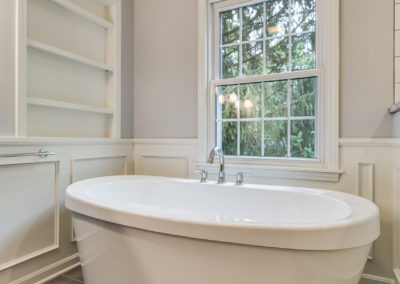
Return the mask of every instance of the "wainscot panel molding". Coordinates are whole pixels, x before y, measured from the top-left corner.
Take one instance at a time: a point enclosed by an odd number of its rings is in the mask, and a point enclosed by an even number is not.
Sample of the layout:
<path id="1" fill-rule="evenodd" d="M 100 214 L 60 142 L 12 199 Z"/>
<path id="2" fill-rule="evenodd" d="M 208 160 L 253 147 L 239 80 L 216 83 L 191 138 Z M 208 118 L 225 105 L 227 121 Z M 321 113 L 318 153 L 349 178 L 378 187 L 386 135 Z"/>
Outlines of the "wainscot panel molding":
<path id="1" fill-rule="evenodd" d="M 393 250 L 396 241 L 393 237 L 393 223 L 394 207 L 400 200 L 394 196 L 395 191 L 394 186 L 396 178 L 400 173 L 395 171 L 396 167 L 400 168 L 400 154 L 398 156 L 399 165 L 396 166 L 395 156 L 400 150 L 400 139 L 380 138 L 343 138 L 339 140 L 340 150 L 340 163 L 338 171 L 321 170 L 317 172 L 313 169 L 306 170 L 293 168 L 285 169 L 271 167 L 267 170 L 252 166 L 240 165 L 240 169 L 252 172 L 252 175 L 245 176 L 245 183 L 253 183 L 329 189 L 362 196 L 374 202 L 380 208 L 381 226 L 381 235 L 374 245 L 373 258 L 368 261 L 363 276 L 364 282 L 389 283 L 394 283 L 395 276 L 394 272 L 393 255 L 400 253 Z M 135 174 L 143 174 L 143 166 L 147 163 L 145 174 L 158 174 L 168 172 L 169 176 L 182 177 L 183 163 L 179 164 L 184 157 L 188 157 L 188 178 L 200 179 L 200 174 L 194 170 L 201 169 L 209 170 L 209 177 L 211 181 L 216 180 L 218 170 L 217 161 L 212 166 L 201 161 L 203 154 L 202 143 L 197 143 L 197 139 L 134 139 L 134 150 Z M 234 182 L 234 171 L 238 169 L 227 164 L 227 182 Z M 165 157 L 161 169 L 156 167 L 157 159 L 152 160 L 151 156 Z M 288 177 L 287 171 L 299 171 L 297 179 Z M 331 177 L 340 174 L 340 178 L 336 179 Z"/>
<path id="2" fill-rule="evenodd" d="M 148 175 L 160 175 L 173 177 L 192 178 L 196 177 L 195 168 L 194 164 L 197 160 L 198 139 L 134 139 L 134 170 L 135 174 Z"/>
<path id="3" fill-rule="evenodd" d="M 70 184 L 81 180 L 103 176 L 122 175 L 128 175 L 130 167 L 129 163 L 130 159 L 127 155 L 105 156 L 96 156 L 84 158 L 72 158 L 71 163 Z M 71 229 L 71 233 L 70 240 L 72 243 L 77 242 L 71 215 L 70 223 Z"/>
<path id="4" fill-rule="evenodd" d="M 141 162 L 137 170 L 138 174 L 146 175 L 150 175 L 171 177 L 188 178 L 189 176 L 189 157 L 184 155 L 172 155 L 150 154 L 141 154 Z M 169 166 L 174 163 L 174 168 Z"/>
<path id="5" fill-rule="evenodd" d="M 369 200 L 369 201 L 374 202 L 374 164 L 372 163 L 359 163 L 358 166 L 358 185 L 359 191 L 358 195 Z M 374 246 L 372 246 L 369 256 L 369 260 L 373 260 L 373 254 Z"/>
<path id="6" fill-rule="evenodd" d="M 30 210 L 30 214 L 15 215 L 20 219 L 24 217 L 34 219 L 28 224 L 20 224 L 21 228 L 29 229 L 29 235 L 22 231 L 0 231 L 0 239 L 21 240 L 19 248 L 22 253 L 28 248 L 38 255 L 16 255 L 18 261 L 12 263 L 1 261 L 0 265 L 7 264 L 0 272 L 0 283 L 26 284 L 35 283 L 42 283 L 62 273 L 79 265 L 79 257 L 75 243 L 71 243 L 73 232 L 71 224 L 71 213 L 65 207 L 65 190 L 70 183 L 78 180 L 97 176 L 133 173 L 133 139 L 94 139 L 78 138 L 74 139 L 50 138 L 0 138 L 0 154 L 29 153 L 34 153 L 43 148 L 57 154 L 46 158 L 31 157 L 0 158 L 0 177 L 4 174 L 10 181 L 0 191 L 0 202 L 6 196 L 10 199 L 9 195 L 1 195 L 7 191 L 16 192 L 21 191 L 26 194 L 19 195 L 8 202 L 12 206 L 31 208 L 36 196 L 41 198 L 41 202 L 45 202 L 46 206 L 36 205 Z M 20 170 L 26 165 L 40 166 L 44 169 L 38 173 L 26 170 Z M 10 210 L 0 205 L 0 216 L 9 216 Z M 43 189 L 39 186 L 31 187 L 19 185 L 23 182 L 34 185 L 43 183 Z M 57 184 L 57 188 L 49 186 L 50 180 Z M 5 255 L 0 245 L 0 256 Z M 51 165 L 51 171 L 43 165 Z M 53 212 L 56 207 L 57 215 Z M 39 251 L 43 248 L 48 251 Z M 16 168 L 10 171 L 10 167 Z"/>
<path id="7" fill-rule="evenodd" d="M 0 223 L 2 230 L 0 237 L 0 272 L 21 263 L 56 249 L 59 247 L 59 181 L 60 170 L 59 161 L 51 162 L 33 162 L 11 163 L 6 162 L 0 165 L 0 179 L 2 182 L 2 187 L 0 190 L 0 204 L 1 212 Z M 21 197 L 28 199 L 26 203 L 22 202 Z"/>

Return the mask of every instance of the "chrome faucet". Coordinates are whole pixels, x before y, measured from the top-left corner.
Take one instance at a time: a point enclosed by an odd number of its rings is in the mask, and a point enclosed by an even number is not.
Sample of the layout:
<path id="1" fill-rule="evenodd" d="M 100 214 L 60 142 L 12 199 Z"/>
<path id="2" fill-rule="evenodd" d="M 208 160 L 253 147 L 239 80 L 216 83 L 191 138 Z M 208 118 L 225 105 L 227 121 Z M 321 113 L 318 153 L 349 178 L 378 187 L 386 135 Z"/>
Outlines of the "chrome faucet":
<path id="1" fill-rule="evenodd" d="M 217 146 L 211 150 L 208 161 L 208 163 L 212 164 L 214 162 L 214 158 L 215 154 L 217 154 L 219 158 L 220 167 L 219 170 L 218 179 L 218 183 L 220 184 L 225 182 L 225 171 L 224 166 L 225 168 L 224 159 L 224 155 L 222 149 L 221 149 Z"/>

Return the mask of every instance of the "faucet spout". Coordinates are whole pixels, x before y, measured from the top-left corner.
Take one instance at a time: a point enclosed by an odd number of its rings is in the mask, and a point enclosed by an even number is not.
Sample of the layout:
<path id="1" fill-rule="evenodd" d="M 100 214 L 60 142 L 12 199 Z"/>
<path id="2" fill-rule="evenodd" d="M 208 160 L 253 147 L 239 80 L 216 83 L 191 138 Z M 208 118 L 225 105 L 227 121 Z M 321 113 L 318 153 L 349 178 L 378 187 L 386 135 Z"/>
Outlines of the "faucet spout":
<path id="1" fill-rule="evenodd" d="M 220 167 L 219 168 L 218 183 L 224 183 L 225 181 L 225 166 L 224 155 L 222 149 L 217 146 L 215 146 L 211 151 L 209 156 L 208 163 L 212 164 L 214 162 L 215 154 L 217 154 L 219 158 Z"/>

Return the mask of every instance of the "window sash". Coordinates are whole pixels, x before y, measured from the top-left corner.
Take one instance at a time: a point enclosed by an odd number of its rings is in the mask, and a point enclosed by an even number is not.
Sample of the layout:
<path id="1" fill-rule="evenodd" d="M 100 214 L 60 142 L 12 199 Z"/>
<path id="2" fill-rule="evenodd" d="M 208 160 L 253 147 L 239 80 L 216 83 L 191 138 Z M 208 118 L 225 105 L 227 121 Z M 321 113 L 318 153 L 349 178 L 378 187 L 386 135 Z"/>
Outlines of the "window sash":
<path id="1" fill-rule="evenodd" d="M 287 116 L 281 117 L 264 117 L 264 86 L 262 83 L 262 92 L 261 97 L 262 107 L 262 112 L 261 117 L 249 118 L 244 118 L 240 117 L 240 106 L 238 110 L 236 118 L 222 118 L 222 113 L 221 104 L 217 103 L 218 97 L 218 88 L 221 86 L 225 86 L 225 84 L 220 85 L 219 82 L 215 82 L 212 86 L 213 92 L 210 98 L 210 101 L 214 102 L 213 117 L 212 116 L 213 132 L 215 136 L 214 141 L 218 146 L 222 147 L 222 134 L 217 132 L 222 130 L 222 122 L 236 122 L 238 127 L 237 132 L 237 156 L 228 155 L 228 157 L 234 157 L 241 158 L 245 157 L 250 158 L 249 156 L 242 156 L 240 149 L 241 142 L 240 141 L 240 135 L 241 131 L 240 126 L 241 122 L 262 122 L 261 131 L 261 152 L 259 156 L 251 156 L 251 157 L 261 159 L 275 160 L 279 158 L 279 160 L 288 160 L 299 159 L 303 161 L 309 160 L 311 162 L 320 161 L 322 153 L 320 150 L 321 146 L 321 142 L 319 138 L 320 127 L 319 110 L 320 91 L 321 87 L 318 76 L 306 76 L 305 78 L 317 78 L 317 85 L 315 97 L 316 103 L 315 116 L 293 116 L 290 114 L 291 110 L 291 94 L 290 83 L 288 84 L 287 105 Z M 301 121 L 299 120 L 305 121 L 306 120 L 315 121 L 315 129 L 316 133 L 314 138 L 315 152 L 315 157 L 309 158 L 300 158 L 291 156 L 291 135 L 292 133 L 291 124 L 296 121 Z M 265 136 L 264 129 L 265 123 L 271 121 L 287 121 L 287 157 L 276 157 L 265 156 Z M 297 75 L 292 79 L 300 79 Z M 238 89 L 240 84 L 236 85 Z"/>
<path id="2" fill-rule="evenodd" d="M 263 20 L 263 38 L 255 40 L 239 42 L 231 44 L 222 44 L 220 40 L 220 13 L 234 9 L 253 5 L 267 1 L 265 0 L 223 0 L 213 4 L 212 5 L 214 10 L 213 31 L 214 36 L 212 46 L 213 44 L 213 74 L 211 78 L 214 80 L 225 80 L 225 79 L 220 79 L 220 69 L 222 65 L 220 53 L 222 47 L 225 47 L 239 45 L 239 77 L 231 78 L 225 78 L 226 80 L 245 77 L 254 77 L 252 76 L 242 76 L 242 58 L 243 54 L 242 49 L 243 45 L 247 43 L 264 41 L 275 38 L 288 37 L 289 41 L 288 46 L 290 47 L 288 54 L 289 70 L 291 70 L 292 58 L 292 52 L 291 48 L 293 36 L 311 33 L 315 33 L 315 70 L 323 69 L 321 46 L 322 48 L 320 32 L 322 23 L 321 24 L 320 0 L 316 0 L 316 25 L 314 30 L 300 32 L 298 33 L 292 32 L 291 18 L 289 21 L 289 29 L 287 35 L 267 37 L 265 32 L 266 28 L 266 19 Z M 302 72 L 306 72 L 311 70 L 306 70 L 302 71 L 291 71 L 283 73 L 271 74 L 267 75 L 268 76 L 275 75 L 279 76 L 289 73 Z M 240 13 L 240 41 L 242 38 L 242 30 L 243 24 L 242 17 L 242 13 Z M 263 66 L 265 67 L 266 54 L 265 45 L 263 45 L 263 58 L 264 62 Z M 288 0 L 291 7 L 292 0 Z M 265 76 L 265 75 L 255 75 L 258 76 Z"/>
<path id="3" fill-rule="evenodd" d="M 216 79 L 211 81 L 211 86 L 216 87 L 226 85 L 242 84 L 267 82 L 283 80 L 289 80 L 306 78 L 311 77 L 316 77 L 320 78 L 323 71 L 322 69 L 311 69 L 313 70 L 300 71 L 288 72 L 276 74 L 263 75 L 247 76 L 223 79 Z"/>
<path id="4" fill-rule="evenodd" d="M 216 120 L 217 101 L 216 103 L 217 88 L 221 86 L 228 85 L 269 82 L 273 81 L 299 79 L 311 77 L 316 77 L 318 82 L 316 98 L 317 102 L 315 116 L 306 118 L 316 120 L 316 137 L 315 148 L 316 158 L 269 157 L 264 157 L 264 150 L 262 146 L 262 156 L 249 157 L 245 156 L 227 156 L 228 159 L 241 160 L 258 160 L 281 161 L 289 162 L 296 161 L 300 161 L 306 163 L 319 163 L 323 162 L 324 158 L 321 123 L 323 103 L 324 99 L 322 94 L 323 76 L 322 60 L 320 60 L 320 21 L 319 4 L 320 0 L 316 0 L 316 25 L 315 30 L 297 33 L 293 33 L 290 25 L 288 34 L 283 35 L 290 38 L 289 45 L 291 45 L 291 36 L 315 32 L 316 39 L 315 56 L 315 69 L 300 71 L 293 71 L 281 73 L 261 75 L 243 76 L 241 63 L 239 66 L 240 77 L 220 79 L 221 58 L 220 54 L 222 46 L 239 45 L 239 49 L 246 42 L 241 42 L 223 45 L 220 41 L 220 13 L 226 11 L 233 9 L 240 8 L 259 3 L 265 2 L 265 0 L 250 1 L 248 0 L 232 0 L 228 1 L 220 1 L 213 4 L 214 14 L 214 23 L 213 28 L 214 36 L 213 51 L 214 55 L 213 64 L 214 65 L 212 79 L 210 83 L 210 111 L 211 117 L 209 133 L 210 140 L 220 145 L 222 141 L 222 137 L 218 137 L 217 128 L 218 121 L 232 121 L 236 122 L 247 121 L 263 121 L 279 120 L 292 121 L 300 119 L 289 116 L 281 119 L 273 118 L 239 119 L 225 120 L 227 119 Z M 264 37 L 258 40 L 248 41 L 253 42 L 264 41 L 269 38 L 282 37 L 280 36 L 266 37 L 264 32 Z M 291 64 L 291 51 L 289 51 L 289 64 Z M 242 61 L 242 53 L 240 52 L 238 61 Z M 290 134 L 290 125 L 288 125 L 288 133 Z M 265 47 L 264 49 L 264 60 L 265 62 Z M 264 31 L 265 29 L 265 18 L 264 20 Z M 290 135 L 287 139 L 290 141 Z M 239 24 L 242 25 L 242 20 Z"/>

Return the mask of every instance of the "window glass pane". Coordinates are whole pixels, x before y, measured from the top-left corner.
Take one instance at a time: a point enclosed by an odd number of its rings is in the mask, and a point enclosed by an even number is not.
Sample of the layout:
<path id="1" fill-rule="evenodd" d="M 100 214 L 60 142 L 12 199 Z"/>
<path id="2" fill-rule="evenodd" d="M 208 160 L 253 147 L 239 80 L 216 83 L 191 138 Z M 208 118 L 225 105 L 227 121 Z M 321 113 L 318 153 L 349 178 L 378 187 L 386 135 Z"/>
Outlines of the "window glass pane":
<path id="1" fill-rule="evenodd" d="M 222 118 L 225 119 L 233 119 L 237 118 L 238 101 L 238 97 L 237 86 L 235 85 L 232 85 L 228 86 L 223 86 L 219 88 L 219 90 L 218 103 L 222 105 Z"/>
<path id="2" fill-rule="evenodd" d="M 284 72 L 288 72 L 288 44 L 289 42 L 288 37 L 280 37 L 278 38 L 274 38 L 266 41 L 266 68 L 267 74 L 271 74 Z"/>
<path id="3" fill-rule="evenodd" d="M 260 79 L 254 76 L 275 74 L 316 69 L 316 0 L 263 0 L 265 1 L 245 6 L 220 13 L 219 71 L 219 79 L 236 78 L 240 76 L 247 77 L 244 82 L 230 85 L 218 86 L 216 99 L 216 140 L 227 155 L 302 158 L 316 158 L 316 136 L 318 77 L 292 79 L 295 73 L 282 77 L 274 76 L 276 81 L 253 82 Z"/>
<path id="4" fill-rule="evenodd" d="M 302 158 L 316 158 L 315 147 L 315 120 L 291 120 L 291 157 Z"/>
<path id="5" fill-rule="evenodd" d="M 264 16 L 263 9 L 263 3 L 255 5 L 250 6 L 242 8 L 243 14 L 243 24 L 242 37 L 243 37 L 242 41 L 250 41 L 263 38 L 263 20 Z"/>
<path id="6" fill-rule="evenodd" d="M 263 73 L 263 43 L 261 42 L 250 42 L 252 43 L 244 44 L 243 47 L 243 56 L 242 69 L 243 67 L 242 74 L 245 75 L 262 75 Z"/>
<path id="7" fill-rule="evenodd" d="M 221 51 L 222 55 L 222 78 L 230 78 L 239 76 L 239 46 L 232 46 L 228 47 L 223 47 Z"/>
<path id="8" fill-rule="evenodd" d="M 264 117 L 287 117 L 288 113 L 287 112 L 287 103 L 288 87 L 288 83 L 287 79 L 282 81 L 268 82 L 264 83 Z"/>
<path id="9" fill-rule="evenodd" d="M 317 88 L 317 78 L 305 78 L 303 79 L 291 80 L 291 116 L 303 116 L 301 117 L 310 116 L 316 116 L 315 108 Z"/>
<path id="10" fill-rule="evenodd" d="M 292 71 L 296 71 L 313 69 L 316 67 L 316 63 L 315 56 L 316 58 L 315 49 L 315 33 L 308 33 L 299 35 L 292 37 Z"/>
<path id="11" fill-rule="evenodd" d="M 245 84 L 240 86 L 240 118 L 261 118 L 262 107 L 261 100 L 262 92 L 262 88 L 261 83 L 257 83 L 253 84 Z"/>
<path id="12" fill-rule="evenodd" d="M 288 0 L 274 0 L 266 2 L 266 33 L 267 37 L 278 36 L 287 34 L 289 29 L 289 5 Z"/>
<path id="13" fill-rule="evenodd" d="M 237 122 L 222 122 L 222 149 L 225 155 L 231 155 L 236 156 L 237 154 Z"/>
<path id="14" fill-rule="evenodd" d="M 239 9 L 236 9 L 224 12 L 223 11 L 220 15 L 221 25 L 221 39 L 222 44 L 227 44 L 237 42 L 239 41 L 240 33 L 240 26 Z"/>
<path id="15" fill-rule="evenodd" d="M 292 0 L 292 30 L 294 33 L 298 33 L 306 31 L 315 31 L 316 21 L 316 0 Z"/>
<path id="16" fill-rule="evenodd" d="M 264 128 L 264 156 L 269 157 L 287 157 L 288 152 L 287 151 L 287 146 L 288 142 L 287 137 L 288 134 L 287 129 L 288 121 L 265 121 Z"/>
<path id="17" fill-rule="evenodd" d="M 261 156 L 261 132 L 262 122 L 258 121 L 254 122 L 252 121 L 250 122 L 240 122 L 240 152 L 241 156 Z"/>

